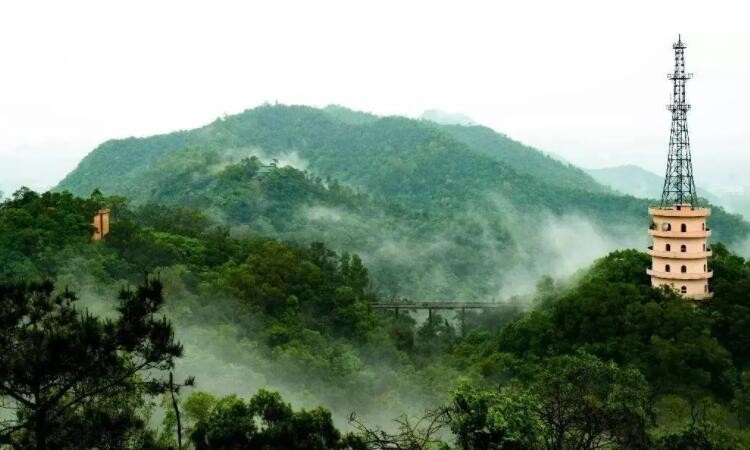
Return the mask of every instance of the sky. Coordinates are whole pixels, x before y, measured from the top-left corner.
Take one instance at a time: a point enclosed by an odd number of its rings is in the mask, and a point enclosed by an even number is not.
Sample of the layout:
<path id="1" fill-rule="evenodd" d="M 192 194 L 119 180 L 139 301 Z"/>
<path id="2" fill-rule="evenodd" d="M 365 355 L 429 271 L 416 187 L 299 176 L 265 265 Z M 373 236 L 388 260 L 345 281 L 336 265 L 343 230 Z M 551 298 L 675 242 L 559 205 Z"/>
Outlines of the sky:
<path id="1" fill-rule="evenodd" d="M 717 192 L 750 189 L 750 130 L 746 105 L 750 104 L 747 16 L 750 8 L 741 2 L 645 1 L 459 1 L 202 1 L 52 1 L 46 2 L 11 0 L 0 3 L 0 189 L 8 194 L 23 184 L 41 190 L 55 185 L 84 156 L 104 140 L 161 133 L 200 126 L 220 117 L 268 102 L 319 106 L 338 104 L 383 115 L 397 114 L 416 117 L 429 108 L 462 113 L 481 123 L 580 166 L 595 168 L 635 163 L 660 175 L 665 168 L 670 116 L 665 107 L 669 101 L 670 83 L 666 76 L 675 62 L 671 45 L 679 32 L 687 43 L 686 65 L 696 77 L 688 83 L 689 121 L 697 183 Z"/>

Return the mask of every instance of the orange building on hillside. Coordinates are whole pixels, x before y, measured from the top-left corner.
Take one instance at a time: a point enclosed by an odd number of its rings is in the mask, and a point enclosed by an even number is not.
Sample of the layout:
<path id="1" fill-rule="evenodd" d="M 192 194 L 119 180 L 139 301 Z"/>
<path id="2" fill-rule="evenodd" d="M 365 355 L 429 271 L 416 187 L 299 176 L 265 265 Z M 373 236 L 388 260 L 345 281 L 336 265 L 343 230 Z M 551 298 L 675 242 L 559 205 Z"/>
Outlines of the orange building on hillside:
<path id="1" fill-rule="evenodd" d="M 110 209 L 100 209 L 94 216 L 92 223 L 93 229 L 91 240 L 96 241 L 100 240 L 104 237 L 109 234 L 110 226 Z"/>

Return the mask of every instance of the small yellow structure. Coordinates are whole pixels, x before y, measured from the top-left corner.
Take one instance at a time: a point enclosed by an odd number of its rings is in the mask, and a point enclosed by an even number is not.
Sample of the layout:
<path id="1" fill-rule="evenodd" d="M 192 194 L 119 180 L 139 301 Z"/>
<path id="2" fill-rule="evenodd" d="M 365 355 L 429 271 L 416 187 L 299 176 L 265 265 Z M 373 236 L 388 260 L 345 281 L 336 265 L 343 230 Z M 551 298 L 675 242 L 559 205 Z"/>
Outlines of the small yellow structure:
<path id="1" fill-rule="evenodd" d="M 96 241 L 100 240 L 104 237 L 109 234 L 110 226 L 110 209 L 100 209 L 94 216 L 92 223 L 93 228 L 93 232 L 91 238 L 92 241 Z"/>
<path id="2" fill-rule="evenodd" d="M 707 264 L 712 252 L 707 245 L 707 239 L 712 234 L 706 223 L 706 219 L 711 213 L 710 208 L 692 207 L 689 203 L 670 207 L 658 207 L 648 208 L 652 223 L 649 232 L 653 239 L 653 245 L 649 247 L 648 254 L 652 256 L 652 265 L 648 272 L 654 286 L 669 286 L 691 299 L 700 300 L 711 298 L 713 294 L 709 288 L 709 280 L 714 274 Z"/>

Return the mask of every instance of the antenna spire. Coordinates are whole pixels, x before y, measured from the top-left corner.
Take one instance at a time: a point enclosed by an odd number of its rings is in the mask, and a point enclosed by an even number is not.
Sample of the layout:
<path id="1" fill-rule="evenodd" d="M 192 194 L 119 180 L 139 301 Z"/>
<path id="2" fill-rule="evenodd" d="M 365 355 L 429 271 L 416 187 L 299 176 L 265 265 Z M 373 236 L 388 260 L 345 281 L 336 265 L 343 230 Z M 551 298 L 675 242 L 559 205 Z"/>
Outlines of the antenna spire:
<path id="1" fill-rule="evenodd" d="M 668 74 L 668 79 L 673 80 L 672 102 L 667 108 L 672 114 L 667 168 L 660 206 L 667 207 L 678 205 L 688 205 L 695 207 L 698 201 L 694 182 L 687 122 L 687 116 L 690 106 L 686 101 L 686 81 L 692 78 L 692 73 L 685 73 L 684 51 L 686 47 L 678 33 L 678 41 L 672 45 L 675 52 L 675 65 L 673 73 Z"/>

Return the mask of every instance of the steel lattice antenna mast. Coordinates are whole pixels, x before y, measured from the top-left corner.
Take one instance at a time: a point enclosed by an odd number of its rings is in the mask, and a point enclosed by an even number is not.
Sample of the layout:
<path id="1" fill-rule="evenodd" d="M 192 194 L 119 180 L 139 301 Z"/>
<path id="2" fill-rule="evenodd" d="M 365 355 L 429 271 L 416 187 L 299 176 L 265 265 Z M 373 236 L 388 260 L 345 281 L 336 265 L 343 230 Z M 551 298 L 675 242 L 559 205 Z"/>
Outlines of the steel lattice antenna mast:
<path id="1" fill-rule="evenodd" d="M 673 80 L 672 103 L 666 107 L 672 114 L 671 128 L 667 168 L 660 207 L 670 207 L 674 205 L 684 205 L 688 204 L 693 207 L 697 206 L 697 198 L 693 175 L 687 121 L 687 113 L 691 106 L 686 103 L 686 95 L 685 86 L 688 79 L 692 78 L 692 74 L 685 72 L 684 56 L 685 44 L 678 35 L 678 42 L 672 45 L 675 52 L 675 67 L 673 73 L 668 74 L 668 78 Z"/>

